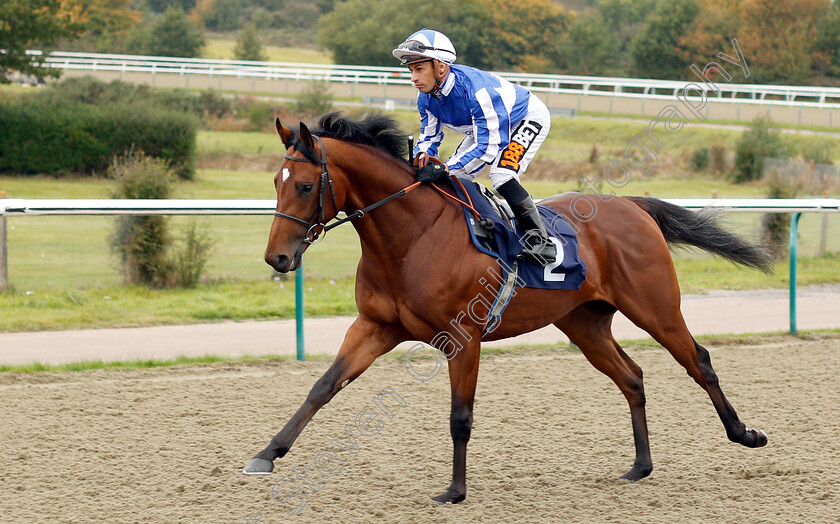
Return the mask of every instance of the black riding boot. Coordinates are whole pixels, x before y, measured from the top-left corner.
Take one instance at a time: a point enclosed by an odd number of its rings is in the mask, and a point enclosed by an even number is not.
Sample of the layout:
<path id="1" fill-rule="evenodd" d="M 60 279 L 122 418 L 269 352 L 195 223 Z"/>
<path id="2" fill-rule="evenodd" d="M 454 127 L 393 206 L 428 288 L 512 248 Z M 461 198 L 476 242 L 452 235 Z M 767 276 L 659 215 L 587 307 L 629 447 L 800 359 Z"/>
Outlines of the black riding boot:
<path id="1" fill-rule="evenodd" d="M 512 179 L 500 186 L 497 190 L 505 199 L 509 203 L 519 225 L 524 232 L 524 236 L 520 240 L 524 246 L 518 258 L 534 260 L 543 265 L 554 262 L 556 258 L 556 248 L 549 238 L 537 208 L 531 197 L 516 180 Z"/>

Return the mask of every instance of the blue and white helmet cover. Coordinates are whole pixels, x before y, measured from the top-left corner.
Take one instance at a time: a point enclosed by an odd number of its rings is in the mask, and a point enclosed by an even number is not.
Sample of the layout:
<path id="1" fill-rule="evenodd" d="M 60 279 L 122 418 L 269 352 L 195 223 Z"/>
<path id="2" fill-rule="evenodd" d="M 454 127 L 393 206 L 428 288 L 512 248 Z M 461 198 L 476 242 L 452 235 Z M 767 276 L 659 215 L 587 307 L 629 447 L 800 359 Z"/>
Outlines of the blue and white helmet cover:
<path id="1" fill-rule="evenodd" d="M 401 60 L 403 65 L 422 60 L 435 59 L 450 64 L 455 62 L 457 55 L 454 47 L 448 37 L 442 33 L 437 31 L 424 28 L 409 36 L 405 42 L 392 51 L 393 56 Z"/>

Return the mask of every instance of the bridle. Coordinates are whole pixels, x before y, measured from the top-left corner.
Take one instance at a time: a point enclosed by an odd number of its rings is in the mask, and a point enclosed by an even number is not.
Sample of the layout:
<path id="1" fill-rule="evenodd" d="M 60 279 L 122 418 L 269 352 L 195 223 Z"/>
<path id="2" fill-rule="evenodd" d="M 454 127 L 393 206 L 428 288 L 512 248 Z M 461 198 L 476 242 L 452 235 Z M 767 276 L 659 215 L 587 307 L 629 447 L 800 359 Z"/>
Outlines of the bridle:
<path id="1" fill-rule="evenodd" d="M 338 208 L 335 198 L 333 183 L 328 170 L 325 147 L 320 137 L 316 135 L 312 135 L 321 148 L 320 161 L 316 163 L 308 158 L 294 157 L 285 152 L 284 158 L 291 161 L 320 164 L 321 169 L 318 205 L 311 216 L 305 220 L 275 210 L 274 216 L 288 219 L 306 228 L 307 232 L 302 242 L 306 244 L 314 244 L 323 239 L 328 231 L 338 226 L 363 216 L 370 211 L 396 198 L 403 196 L 422 184 L 420 182 L 416 182 L 397 192 L 362 209 L 358 210 L 331 224 L 327 224 L 324 219 L 324 202 L 328 185 L 332 204 L 338 213 Z"/>
<path id="2" fill-rule="evenodd" d="M 366 207 L 356 211 L 331 224 L 327 224 L 324 220 L 324 202 L 327 185 L 329 186 L 330 196 L 334 207 L 338 213 L 338 208 L 335 198 L 333 182 L 329 174 L 324 144 L 319 136 L 312 135 L 321 148 L 320 160 L 316 162 L 306 158 L 293 157 L 284 152 L 284 158 L 291 161 L 320 164 L 321 169 L 318 206 L 307 220 L 300 219 L 291 215 L 275 211 L 274 216 L 288 219 L 306 228 L 307 232 L 302 242 L 306 244 L 314 244 L 320 242 L 329 230 L 356 219 L 361 218 L 374 209 L 406 194 L 420 186 L 422 182 L 416 182 Z M 460 186 L 467 199 L 467 203 L 447 193 L 435 184 L 430 184 L 434 189 L 444 196 L 453 200 L 470 210 L 481 223 L 486 222 L 472 204 L 471 200 L 462 183 L 456 176 L 451 178 Z M 493 227 L 491 222 L 486 227 Z M 317 218 L 317 222 L 313 221 Z"/>
<path id="3" fill-rule="evenodd" d="M 318 242 L 326 232 L 337 224 L 328 227 L 324 220 L 324 203 L 327 184 L 329 188 L 331 200 L 337 213 L 338 207 L 335 198 L 332 180 L 329 174 L 326 158 L 326 152 L 322 141 L 320 137 L 313 135 L 313 137 L 318 143 L 321 149 L 320 163 L 321 169 L 318 205 L 311 216 L 306 220 L 301 219 L 285 213 L 275 212 L 274 216 L 288 219 L 307 228 L 303 242 L 309 244 L 314 244 Z M 288 153 L 284 153 L 284 158 L 288 160 L 316 164 L 311 159 L 290 156 Z M 317 222 L 313 221 L 317 218 Z"/>

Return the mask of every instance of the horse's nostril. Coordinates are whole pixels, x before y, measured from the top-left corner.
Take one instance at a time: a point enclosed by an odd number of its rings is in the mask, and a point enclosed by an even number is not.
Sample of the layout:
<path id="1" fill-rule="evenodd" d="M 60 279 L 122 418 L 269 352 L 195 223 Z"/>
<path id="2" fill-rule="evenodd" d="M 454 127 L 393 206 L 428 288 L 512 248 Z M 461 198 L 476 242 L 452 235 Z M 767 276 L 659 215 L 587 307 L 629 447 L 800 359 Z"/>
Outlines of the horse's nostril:
<path id="1" fill-rule="evenodd" d="M 279 272 L 284 273 L 288 271 L 290 260 L 288 256 L 281 254 L 274 257 L 266 257 L 266 262 L 276 270 Z"/>
<path id="2" fill-rule="evenodd" d="M 290 263 L 290 258 L 286 255 L 278 255 L 276 260 L 275 267 L 278 271 L 284 272 L 288 271 Z"/>

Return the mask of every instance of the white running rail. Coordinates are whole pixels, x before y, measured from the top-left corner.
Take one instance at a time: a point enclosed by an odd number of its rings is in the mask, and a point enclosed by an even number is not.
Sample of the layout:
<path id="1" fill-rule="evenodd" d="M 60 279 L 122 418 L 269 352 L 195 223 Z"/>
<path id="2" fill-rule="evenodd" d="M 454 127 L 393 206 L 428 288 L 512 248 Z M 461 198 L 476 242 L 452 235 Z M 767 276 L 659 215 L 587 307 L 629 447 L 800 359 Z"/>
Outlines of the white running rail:
<path id="1" fill-rule="evenodd" d="M 393 67 L 359 66 L 180 58 L 128 55 L 100 54 L 54 51 L 48 55 L 45 62 L 48 67 L 67 70 L 133 72 L 156 74 L 198 75 L 243 78 L 276 79 L 386 85 L 411 85 L 410 76 L 405 68 Z M 680 81 L 646 79 L 498 72 L 500 76 L 537 92 L 670 100 L 691 82 L 705 87 L 700 78 L 692 76 Z M 708 96 L 718 102 L 828 108 L 840 107 L 840 88 L 829 87 L 739 84 L 718 82 L 719 94 L 708 92 Z M 29 54 L 38 55 L 41 51 L 29 51 Z"/>

